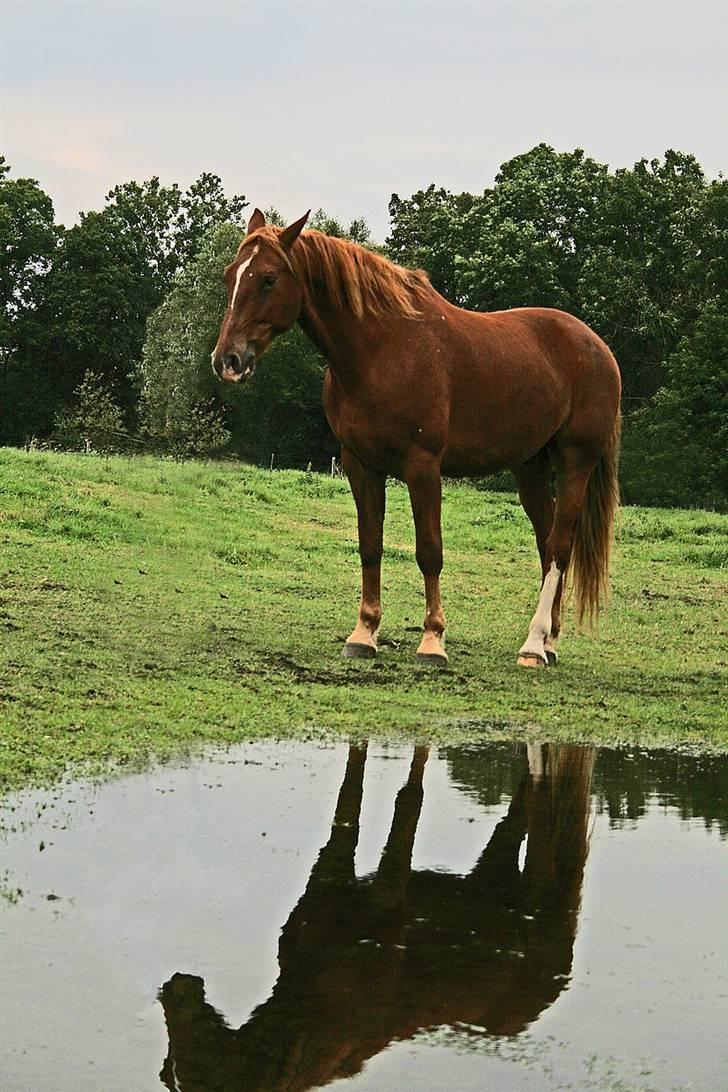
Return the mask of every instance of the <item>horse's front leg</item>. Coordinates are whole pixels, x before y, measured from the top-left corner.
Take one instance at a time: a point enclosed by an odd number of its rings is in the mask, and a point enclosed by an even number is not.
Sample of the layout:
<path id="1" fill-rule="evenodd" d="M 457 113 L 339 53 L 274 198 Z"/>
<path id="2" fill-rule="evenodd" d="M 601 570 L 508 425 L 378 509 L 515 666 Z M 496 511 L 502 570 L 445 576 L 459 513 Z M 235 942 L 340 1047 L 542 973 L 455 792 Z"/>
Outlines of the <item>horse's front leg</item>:
<path id="1" fill-rule="evenodd" d="M 409 490 L 416 532 L 416 558 L 425 582 L 426 612 L 424 622 L 424 634 L 417 652 L 417 660 L 443 667 L 449 662 L 444 647 L 445 618 L 440 595 L 440 576 L 443 560 L 441 526 L 441 477 L 439 464 L 433 460 L 408 471 L 406 482 Z"/>
<path id="2" fill-rule="evenodd" d="M 378 652 L 376 636 L 381 620 L 381 562 L 383 547 L 383 526 L 385 511 L 385 497 L 386 475 L 366 468 L 353 453 L 344 448 L 342 452 L 342 463 L 348 478 L 357 508 L 359 545 L 362 574 L 361 598 L 357 624 L 344 646 L 342 654 L 347 657 L 373 658 Z"/>

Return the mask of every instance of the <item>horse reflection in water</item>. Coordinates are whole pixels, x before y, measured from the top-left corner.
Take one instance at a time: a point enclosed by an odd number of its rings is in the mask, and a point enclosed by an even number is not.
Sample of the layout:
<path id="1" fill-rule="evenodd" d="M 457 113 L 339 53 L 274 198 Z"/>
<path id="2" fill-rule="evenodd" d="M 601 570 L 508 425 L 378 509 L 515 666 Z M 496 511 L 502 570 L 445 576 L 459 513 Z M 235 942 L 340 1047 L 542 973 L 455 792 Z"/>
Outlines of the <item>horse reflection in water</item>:
<path id="1" fill-rule="evenodd" d="M 227 1027 L 222 1016 L 205 1000 L 203 979 L 176 973 L 160 990 L 169 1036 L 169 1052 L 160 1076 L 167 1088 L 183 1092 L 244 1089 L 248 1092 L 302 1092 L 354 1074 L 390 1043 L 446 1026 L 464 1035 L 513 1036 L 528 1026 L 563 990 L 570 974 L 588 838 L 589 805 L 594 752 L 586 748 L 537 746 L 527 748 L 527 764 L 509 806 L 472 871 L 466 875 L 412 869 L 412 851 L 422 804 L 427 747 L 415 747 L 408 780 L 397 795 L 391 829 L 376 873 L 359 879 L 354 872 L 367 747 L 351 747 L 330 836 L 315 862 L 306 890 L 283 928 L 279 945 L 280 975 L 271 995 L 238 1031 Z M 523 840 L 527 840 L 523 868 L 518 867 Z"/>

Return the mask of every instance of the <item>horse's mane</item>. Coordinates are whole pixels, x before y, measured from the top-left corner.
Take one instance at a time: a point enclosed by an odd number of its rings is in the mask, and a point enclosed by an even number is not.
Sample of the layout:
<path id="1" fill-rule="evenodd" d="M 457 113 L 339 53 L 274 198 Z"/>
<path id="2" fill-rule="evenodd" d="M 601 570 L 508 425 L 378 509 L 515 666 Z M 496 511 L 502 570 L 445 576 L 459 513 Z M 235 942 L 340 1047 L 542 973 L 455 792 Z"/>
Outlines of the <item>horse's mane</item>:
<path id="1" fill-rule="evenodd" d="M 311 282 L 319 281 L 324 284 L 336 306 L 349 309 L 360 320 L 366 315 L 399 315 L 412 318 L 420 315 L 416 298 L 419 290 L 431 288 L 425 271 L 406 269 L 355 243 L 313 230 L 304 231 L 289 252 L 284 251 L 278 239 L 281 230 L 267 224 L 248 238 L 262 238 L 285 260 L 287 265 Z"/>

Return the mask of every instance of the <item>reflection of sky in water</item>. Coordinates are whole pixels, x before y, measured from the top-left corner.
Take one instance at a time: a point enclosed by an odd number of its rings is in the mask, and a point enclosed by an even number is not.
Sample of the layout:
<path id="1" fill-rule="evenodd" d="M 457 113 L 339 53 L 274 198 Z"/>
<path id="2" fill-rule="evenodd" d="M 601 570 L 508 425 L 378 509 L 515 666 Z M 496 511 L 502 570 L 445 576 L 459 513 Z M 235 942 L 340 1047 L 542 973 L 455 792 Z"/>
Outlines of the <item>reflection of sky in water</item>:
<path id="1" fill-rule="evenodd" d="M 30 803 L 3 814 L 8 832 L 2 854 L 5 887 L 24 890 L 17 905 L 4 905 L 2 1013 L 5 1089 L 49 1087 L 62 1091 L 160 1089 L 158 1073 L 167 1050 L 167 1037 L 155 991 L 177 971 L 204 977 L 207 1000 L 237 1029 L 267 997 L 278 975 L 277 946 L 280 929 L 305 888 L 318 850 L 326 842 L 346 761 L 346 748 L 273 747 L 256 744 L 194 769 L 163 769 L 148 775 L 45 795 L 50 805 L 38 820 Z M 683 822 L 677 812 L 654 803 L 638 821 L 616 829 L 603 811 L 593 821 L 574 956 L 573 980 L 530 1028 L 515 1039 L 474 1040 L 446 1032 L 390 1046 L 347 1084 L 351 1089 L 557 1088 L 572 1080 L 579 1087 L 602 1087 L 618 1079 L 643 1088 L 718 1088 L 724 1071 L 720 1032 L 726 1013 L 725 915 L 726 895 L 725 843 L 698 818 Z M 470 768 L 449 749 L 449 764 L 432 754 L 425 772 L 425 798 L 414 847 L 413 868 L 469 873 L 507 807 L 496 784 L 478 799 L 477 785 L 456 789 L 448 779 L 451 765 L 463 784 Z M 356 871 L 362 877 L 376 868 L 388 833 L 396 794 L 408 775 L 411 751 L 376 746 L 367 760 Z M 639 1076 L 642 1058 L 654 1063 L 654 1074 Z M 598 1056 L 591 1077 L 584 1068 L 591 1054 Z"/>

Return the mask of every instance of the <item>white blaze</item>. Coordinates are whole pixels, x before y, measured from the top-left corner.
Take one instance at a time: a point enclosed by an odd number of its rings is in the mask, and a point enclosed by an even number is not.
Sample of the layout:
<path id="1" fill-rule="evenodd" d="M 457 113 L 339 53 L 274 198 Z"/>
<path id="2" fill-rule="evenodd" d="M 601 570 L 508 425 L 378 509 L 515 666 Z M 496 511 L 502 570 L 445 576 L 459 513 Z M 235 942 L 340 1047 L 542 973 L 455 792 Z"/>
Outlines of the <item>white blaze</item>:
<path id="1" fill-rule="evenodd" d="M 229 310 L 231 314 L 233 310 L 242 275 L 250 265 L 259 250 L 259 245 L 256 245 L 248 259 L 239 266 L 236 276 L 233 294 Z"/>

